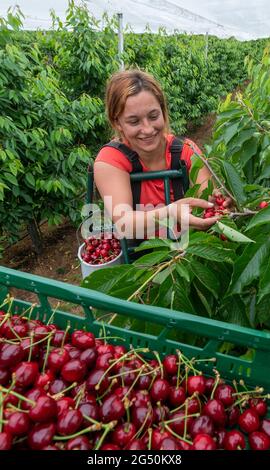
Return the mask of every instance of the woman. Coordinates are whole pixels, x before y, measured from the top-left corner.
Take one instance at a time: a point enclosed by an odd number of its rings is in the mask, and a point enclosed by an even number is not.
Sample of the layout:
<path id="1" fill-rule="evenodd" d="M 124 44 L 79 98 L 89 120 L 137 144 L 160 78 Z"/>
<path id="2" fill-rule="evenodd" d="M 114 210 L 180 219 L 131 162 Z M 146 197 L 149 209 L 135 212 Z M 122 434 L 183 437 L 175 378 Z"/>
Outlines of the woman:
<path id="1" fill-rule="evenodd" d="M 165 97 L 158 83 L 150 74 L 137 70 L 126 70 L 113 75 L 107 86 L 106 95 L 106 108 L 109 121 L 115 133 L 115 142 L 121 142 L 129 149 L 136 152 L 142 172 L 171 169 L 171 156 L 170 147 L 174 136 L 169 133 L 169 123 L 167 107 Z M 173 189 L 171 193 L 173 202 L 166 206 L 164 195 L 164 184 L 162 180 L 142 181 L 140 193 L 140 206 L 134 211 L 130 174 L 133 168 L 131 162 L 116 145 L 116 148 L 106 146 L 101 149 L 95 161 L 94 168 L 94 177 L 97 188 L 104 201 L 107 211 L 120 232 L 124 233 L 127 238 L 146 238 L 155 235 L 157 227 L 155 221 L 165 219 L 173 215 L 179 225 L 183 220 L 183 204 L 189 204 L 189 209 L 187 215 L 189 226 L 201 230 L 207 229 L 217 221 L 218 217 L 203 218 L 192 215 L 192 208 L 199 207 L 205 209 L 212 207 L 213 203 L 197 198 L 182 198 L 178 200 L 173 200 Z M 194 151 L 201 153 L 198 148 L 191 140 L 185 139 L 180 157 L 185 163 L 188 171 L 191 166 L 191 157 Z M 200 183 L 200 191 L 207 187 L 210 176 L 208 169 L 204 167 L 199 171 L 196 183 Z"/>

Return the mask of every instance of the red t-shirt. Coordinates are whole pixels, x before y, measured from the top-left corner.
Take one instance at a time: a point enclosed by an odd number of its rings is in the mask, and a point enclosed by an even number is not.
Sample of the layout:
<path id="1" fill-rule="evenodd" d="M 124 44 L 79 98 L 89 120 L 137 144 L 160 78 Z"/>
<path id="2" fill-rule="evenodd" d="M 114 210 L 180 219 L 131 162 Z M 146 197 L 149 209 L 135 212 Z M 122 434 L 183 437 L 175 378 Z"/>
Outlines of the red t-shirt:
<path id="1" fill-rule="evenodd" d="M 144 205 L 151 203 L 155 206 L 161 203 L 165 205 L 164 182 L 161 178 L 153 180 L 142 181 L 141 186 L 141 192 L 140 203 Z M 132 164 L 120 150 L 110 147 L 103 147 L 97 155 L 95 162 L 101 162 L 109 164 L 126 172 L 131 173 L 132 169 Z M 191 166 L 191 157 L 194 152 L 190 145 L 191 143 L 197 153 L 201 154 L 200 150 L 194 142 L 186 138 L 184 142 L 181 159 L 185 161 L 187 166 L 187 170 L 189 171 Z M 166 169 L 171 169 L 171 154 L 169 150 L 172 141 L 175 135 L 170 134 L 166 136 Z M 151 171 L 145 165 L 142 160 L 140 160 L 144 172 Z M 172 185 L 170 190 L 171 201 L 174 200 Z"/>

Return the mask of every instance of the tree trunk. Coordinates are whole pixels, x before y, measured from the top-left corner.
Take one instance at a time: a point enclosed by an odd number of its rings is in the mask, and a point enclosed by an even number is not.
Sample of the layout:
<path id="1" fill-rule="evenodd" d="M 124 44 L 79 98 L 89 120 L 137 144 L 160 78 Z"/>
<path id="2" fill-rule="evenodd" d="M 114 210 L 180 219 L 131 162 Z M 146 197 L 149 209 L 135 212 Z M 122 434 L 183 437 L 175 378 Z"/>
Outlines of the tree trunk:
<path id="1" fill-rule="evenodd" d="M 35 219 L 34 219 L 27 225 L 27 229 L 33 245 L 34 249 L 37 254 L 41 254 L 43 251 L 43 244 L 40 230 L 39 229 L 38 225 Z"/>

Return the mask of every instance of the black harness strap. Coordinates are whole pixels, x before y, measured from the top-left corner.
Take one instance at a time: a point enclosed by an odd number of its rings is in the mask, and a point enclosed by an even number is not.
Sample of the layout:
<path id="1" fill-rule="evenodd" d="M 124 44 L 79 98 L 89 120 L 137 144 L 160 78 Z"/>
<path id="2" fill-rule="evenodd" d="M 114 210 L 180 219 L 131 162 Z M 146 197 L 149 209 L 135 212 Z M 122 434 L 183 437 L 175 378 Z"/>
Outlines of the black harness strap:
<path id="1" fill-rule="evenodd" d="M 120 142 L 115 141 L 111 141 L 102 147 L 112 147 L 122 152 L 131 163 L 132 165 L 132 174 L 142 172 L 143 170 L 142 165 L 140 162 L 138 154 L 126 145 Z M 171 169 L 176 170 L 180 169 L 182 165 L 185 165 L 185 161 L 181 160 L 181 155 L 183 147 L 183 141 L 179 138 L 175 137 L 172 142 L 170 147 L 171 159 Z M 133 209 L 136 210 L 136 205 L 140 203 L 141 187 L 141 181 L 132 181 L 131 185 L 133 200 Z M 184 191 L 182 181 L 179 181 L 179 179 L 172 179 L 172 187 L 174 196 L 174 200 L 181 199 L 184 195 Z"/>
<path id="2" fill-rule="evenodd" d="M 174 170 L 179 170 L 181 167 L 181 165 L 185 165 L 185 161 L 181 160 L 181 156 L 183 148 L 183 142 L 184 141 L 179 138 L 175 137 L 172 142 L 170 147 L 171 159 L 171 169 Z M 172 187 L 175 201 L 180 199 L 184 197 L 184 190 L 182 182 L 179 182 L 179 179 L 172 179 Z"/>
<path id="3" fill-rule="evenodd" d="M 131 163 L 132 165 L 132 173 L 138 173 L 143 172 L 143 168 L 138 156 L 137 152 L 136 152 L 131 149 L 126 145 L 120 142 L 112 141 L 107 144 L 103 147 L 112 147 L 122 152 Z M 141 185 L 141 181 L 132 181 L 131 186 L 133 201 L 133 209 L 136 210 L 136 204 L 140 204 Z"/>

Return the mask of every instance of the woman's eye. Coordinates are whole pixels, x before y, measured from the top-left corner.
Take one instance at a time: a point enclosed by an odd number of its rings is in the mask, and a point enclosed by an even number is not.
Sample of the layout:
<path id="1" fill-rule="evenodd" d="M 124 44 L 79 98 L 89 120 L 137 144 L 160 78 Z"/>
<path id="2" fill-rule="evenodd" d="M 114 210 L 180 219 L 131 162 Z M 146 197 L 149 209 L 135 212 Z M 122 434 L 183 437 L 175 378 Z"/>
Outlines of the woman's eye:
<path id="1" fill-rule="evenodd" d="M 159 115 L 160 114 L 155 113 L 155 114 L 150 115 L 150 119 L 153 120 L 154 120 L 158 119 Z"/>

